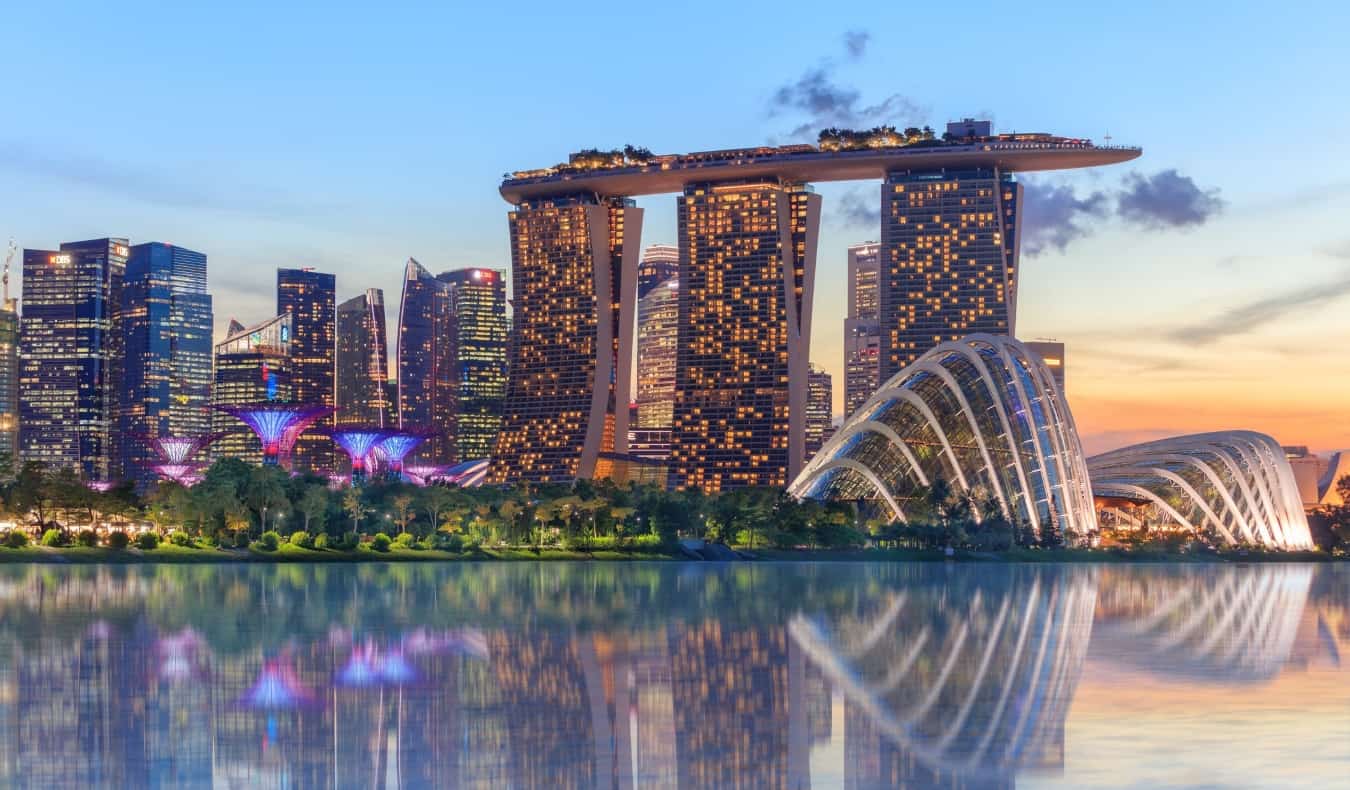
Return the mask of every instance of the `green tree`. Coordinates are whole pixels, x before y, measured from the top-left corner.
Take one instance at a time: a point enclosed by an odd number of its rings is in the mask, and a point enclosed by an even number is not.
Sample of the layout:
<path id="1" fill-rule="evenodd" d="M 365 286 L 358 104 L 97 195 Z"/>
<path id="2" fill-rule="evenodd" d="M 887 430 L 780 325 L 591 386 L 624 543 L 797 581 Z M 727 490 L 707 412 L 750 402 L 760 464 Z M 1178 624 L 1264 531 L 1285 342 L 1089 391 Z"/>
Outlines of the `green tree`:
<path id="1" fill-rule="evenodd" d="M 345 512 L 352 521 L 354 533 L 360 533 L 360 524 L 372 511 L 363 503 L 360 491 L 354 487 L 349 487 L 344 491 L 343 506 Z"/>
<path id="2" fill-rule="evenodd" d="M 394 516 L 393 520 L 399 527 L 399 534 L 401 535 L 407 532 L 407 527 L 415 520 L 414 498 L 407 494 L 399 494 L 393 498 L 392 503 Z"/>
<path id="3" fill-rule="evenodd" d="M 297 504 L 298 510 L 303 516 L 304 532 L 309 533 L 325 531 L 325 525 L 327 513 L 330 502 L 330 496 L 325 486 L 312 484 L 306 487 Z M 315 529 L 310 529 L 312 524 Z"/>

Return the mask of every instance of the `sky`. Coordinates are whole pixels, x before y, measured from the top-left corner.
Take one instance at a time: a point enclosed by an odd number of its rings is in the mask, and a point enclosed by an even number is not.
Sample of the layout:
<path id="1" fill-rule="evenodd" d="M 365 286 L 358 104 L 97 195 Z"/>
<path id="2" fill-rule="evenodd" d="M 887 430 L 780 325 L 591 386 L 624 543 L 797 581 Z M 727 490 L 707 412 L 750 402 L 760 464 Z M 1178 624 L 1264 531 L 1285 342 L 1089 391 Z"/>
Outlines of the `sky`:
<path id="1" fill-rule="evenodd" d="M 940 4 L 634 3 L 619 7 L 523 2 L 509 4 L 303 3 L 159 4 L 132 1 L 23 3 L 6 9 L 0 62 L 7 122 L 0 124 L 0 235 L 35 249 L 102 235 L 171 242 L 207 253 L 218 333 L 234 317 L 247 323 L 271 317 L 277 267 L 311 266 L 338 274 L 339 300 L 379 286 L 395 311 L 403 264 L 411 255 L 434 271 L 470 266 L 510 267 L 505 204 L 495 192 L 505 171 L 556 164 L 577 148 L 639 145 L 663 153 L 806 141 L 825 125 L 930 124 L 971 116 L 991 118 L 999 131 L 1038 131 L 1143 146 L 1144 156 L 1124 165 L 1072 173 L 1028 175 L 1017 335 L 1065 341 L 1069 400 L 1089 454 L 1136 441 L 1192 431 L 1248 428 L 1322 451 L 1350 446 L 1350 103 L 1345 102 L 1350 12 L 1342 3 L 1309 1 L 1289 9 L 1262 3 L 1132 3 L 1127 8 L 1053 2 Z M 878 236 L 875 184 L 820 184 L 824 201 L 811 358 L 835 375 L 836 410 L 841 409 L 846 247 Z M 674 198 L 647 198 L 643 244 L 675 241 Z"/>

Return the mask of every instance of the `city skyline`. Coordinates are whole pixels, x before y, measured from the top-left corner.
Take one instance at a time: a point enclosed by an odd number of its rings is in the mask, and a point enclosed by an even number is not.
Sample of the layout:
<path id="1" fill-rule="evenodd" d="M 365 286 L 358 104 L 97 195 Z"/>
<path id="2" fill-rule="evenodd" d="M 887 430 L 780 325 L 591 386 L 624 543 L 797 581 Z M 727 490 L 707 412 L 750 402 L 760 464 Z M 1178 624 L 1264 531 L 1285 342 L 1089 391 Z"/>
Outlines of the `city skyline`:
<path id="1" fill-rule="evenodd" d="M 1158 436 L 1243 424 L 1322 452 L 1350 445 L 1350 422 L 1339 402 L 1350 375 L 1325 361 L 1321 349 L 1348 333 L 1340 306 L 1349 243 L 1336 220 L 1350 207 L 1350 166 L 1309 146 L 1281 146 L 1273 157 L 1251 157 L 1274 133 L 1317 138 L 1346 127 L 1347 110 L 1318 101 L 1302 74 L 1335 72 L 1344 62 L 1330 33 L 1345 9 L 1326 6 L 1332 23 L 1311 31 L 1281 18 L 1252 24 L 1258 7 L 1239 5 L 1217 19 L 1199 9 L 1172 9 L 1164 32 L 1125 24 L 1103 37 L 1089 20 L 1051 8 L 990 11 L 988 30 L 1015 30 L 1028 44 L 993 85 L 973 63 L 895 81 L 907 57 L 932 56 L 942 37 L 921 35 L 943 24 L 935 10 L 884 11 L 828 28 L 790 16 L 755 20 L 764 30 L 802 42 L 794 52 L 755 60 L 762 44 L 750 48 L 744 72 L 713 88 L 706 65 L 682 78 L 652 64 L 635 41 L 619 48 L 636 65 L 615 84 L 635 101 L 572 116 L 555 136 L 530 132 L 568 107 L 544 82 L 527 80 L 560 20 L 539 18 L 519 28 L 521 60 L 505 65 L 493 90 L 444 86 L 446 75 L 482 57 L 479 45 L 451 54 L 390 54 L 393 33 L 407 34 L 409 15 L 375 23 L 371 47 L 340 67 L 344 91 L 294 64 L 323 59 L 322 49 L 370 23 L 340 10 L 319 24 L 329 36 L 295 35 L 315 23 L 290 12 L 280 13 L 246 66 L 215 37 L 196 44 L 221 62 L 202 66 L 186 108 L 201 110 L 237 141 L 203 154 L 220 136 L 174 138 L 137 121 L 90 138 L 67 129 L 15 130 L 0 140 L 0 167 L 14 182 L 0 231 L 30 248 L 47 249 L 55 240 L 119 235 L 176 242 L 211 255 L 218 341 L 229 317 L 263 318 L 246 305 L 265 297 L 277 265 L 311 265 L 339 274 L 339 300 L 377 286 L 396 294 L 400 260 L 419 254 L 437 270 L 469 266 L 507 267 L 507 245 L 494 189 L 501 171 L 589 145 L 644 144 L 656 150 L 712 149 L 751 140 L 805 141 L 818 129 L 886 105 L 895 119 L 933 124 L 993 109 L 998 128 L 1062 129 L 1143 144 L 1146 158 L 1116 174 L 1028 181 L 1026 242 L 1021 269 L 1019 335 L 1063 340 L 1075 359 L 1069 394 L 1089 452 Z M 25 9 L 15 19 L 20 42 L 2 57 L 9 70 L 42 76 L 18 87 L 16 102 L 49 109 L 76 83 L 101 95 L 99 108 L 130 101 L 162 116 L 186 78 L 154 68 L 159 55 L 115 52 L 101 70 L 88 68 L 89 52 L 57 54 L 39 46 L 56 35 L 52 20 Z M 880 237 L 854 187 L 825 185 L 812 358 L 835 376 L 835 414 L 843 414 L 842 336 L 844 252 L 849 244 Z M 260 98 L 272 124 L 264 135 L 229 85 L 263 67 L 317 88 L 299 105 L 278 91 Z M 415 107 L 423 123 L 396 130 L 363 118 L 343 131 L 314 120 L 348 106 L 354 96 L 380 114 Z M 137 14 L 87 9 L 62 21 L 62 36 L 131 35 Z M 687 19 L 662 21 L 671 35 L 692 35 L 711 48 L 738 44 L 739 9 L 714 29 Z M 643 242 L 675 241 L 673 198 L 639 198 L 649 218 Z M 1261 53 L 1252 70 L 1198 70 L 1218 45 Z M 723 109 L 716 123 L 669 122 L 668 106 L 696 101 Z M 423 100 L 435 91 L 440 105 L 479 109 L 473 124 L 442 124 Z M 467 38 L 498 23 L 477 10 L 457 23 Z M 1171 65 L 1134 63 L 1144 40 Z M 1057 75 L 1054 97 L 1029 87 L 1049 72 Z M 389 139 L 395 152 L 371 155 L 371 139 Z M 971 46 L 992 44 L 992 32 L 975 31 Z M 611 20 L 584 35 L 619 34 Z M 806 100 L 814 95 L 838 99 L 823 110 Z M 1272 41 L 1299 40 L 1297 52 Z M 1068 74 L 1062 62 L 1088 64 Z"/>

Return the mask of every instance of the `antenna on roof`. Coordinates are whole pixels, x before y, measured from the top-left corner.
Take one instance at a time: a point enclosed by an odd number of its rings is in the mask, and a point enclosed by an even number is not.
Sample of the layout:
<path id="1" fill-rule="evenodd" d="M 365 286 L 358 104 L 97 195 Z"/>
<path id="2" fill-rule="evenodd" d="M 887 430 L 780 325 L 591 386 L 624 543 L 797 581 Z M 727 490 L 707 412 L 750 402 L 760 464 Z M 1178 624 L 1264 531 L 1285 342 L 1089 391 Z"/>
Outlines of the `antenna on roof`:
<path id="1" fill-rule="evenodd" d="M 17 246 L 14 239 L 10 238 L 3 269 L 3 306 L 8 309 L 11 304 L 9 286 L 11 264 L 17 250 Z"/>

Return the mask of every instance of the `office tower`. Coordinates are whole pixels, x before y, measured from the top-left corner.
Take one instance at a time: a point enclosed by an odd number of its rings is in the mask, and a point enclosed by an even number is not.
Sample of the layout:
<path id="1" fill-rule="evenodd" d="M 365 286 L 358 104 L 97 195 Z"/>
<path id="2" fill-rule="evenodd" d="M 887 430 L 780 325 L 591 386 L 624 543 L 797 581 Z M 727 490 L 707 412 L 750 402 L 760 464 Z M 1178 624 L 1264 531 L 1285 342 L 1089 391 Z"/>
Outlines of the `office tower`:
<path id="1" fill-rule="evenodd" d="M 379 289 L 368 289 L 365 293 L 344 302 L 337 307 L 336 318 L 337 349 L 336 354 L 336 411 L 335 421 L 337 425 L 367 425 L 386 426 L 391 410 L 386 400 L 388 375 L 386 320 L 383 291 Z"/>
<path id="2" fill-rule="evenodd" d="M 335 407 L 336 302 L 335 275 L 303 269 L 277 269 L 277 314 L 291 313 L 292 397 L 296 402 L 328 407 Z M 301 437 L 295 448 L 295 466 L 300 470 L 326 473 L 333 470 L 335 459 L 332 443 L 325 437 L 317 432 Z M 331 428 L 331 418 L 325 418 L 321 424 Z"/>
<path id="3" fill-rule="evenodd" d="M 648 246 L 641 257 L 638 270 L 638 284 L 637 299 L 642 300 L 658 285 L 678 275 L 679 263 L 679 249 L 677 245 L 655 244 Z"/>
<path id="4" fill-rule="evenodd" d="M 436 279 L 451 285 L 451 311 L 454 317 L 451 383 L 453 402 L 453 428 L 451 458 L 455 463 L 490 458 L 500 429 L 507 382 L 507 336 L 505 279 L 503 271 L 471 267 L 441 274 Z"/>
<path id="5" fill-rule="evenodd" d="M 1025 342 L 1024 345 L 1041 357 L 1050 371 L 1059 391 L 1067 400 L 1067 393 L 1065 387 L 1066 368 L 1065 345 L 1059 341 L 1039 341 Z"/>
<path id="6" fill-rule="evenodd" d="M 121 370 L 121 338 L 116 318 L 128 251 L 126 239 L 108 238 L 63 244 L 58 251 L 23 250 L 24 305 L 20 328 L 20 460 L 42 462 L 51 468 L 73 468 L 87 481 L 108 481 L 114 467 L 113 428 Z"/>
<path id="7" fill-rule="evenodd" d="M 852 415 L 881 385 L 879 378 L 879 362 L 881 341 L 879 322 L 879 279 L 880 245 L 875 242 L 865 242 L 848 247 L 848 312 L 845 321 L 845 402 L 844 415 Z"/>
<path id="8" fill-rule="evenodd" d="M 804 462 L 808 359 L 812 295 L 821 198 L 802 185 L 766 181 L 728 184 L 694 184 L 686 187 L 678 202 L 681 265 L 675 401 L 671 460 L 673 485 L 712 491 L 745 486 L 782 486 L 798 474 Z"/>
<path id="9" fill-rule="evenodd" d="M 20 321 L 16 299 L 7 298 L 0 306 L 0 453 L 8 454 L 17 471 L 18 466 L 19 368 L 19 327 Z"/>
<path id="10" fill-rule="evenodd" d="M 401 299 L 398 345 L 398 395 L 399 427 L 433 429 L 442 433 L 423 446 L 418 456 L 421 462 L 431 464 L 449 464 L 453 462 L 452 443 L 456 388 L 454 384 L 454 321 L 452 291 L 450 284 L 435 278 L 413 258 L 406 265 Z"/>
<path id="11" fill-rule="evenodd" d="M 832 432 L 832 419 L 833 415 L 832 404 L 832 378 L 829 373 L 811 364 L 808 376 L 808 396 L 805 433 L 806 455 L 808 459 L 820 450 Z"/>
<path id="12" fill-rule="evenodd" d="M 151 444 L 158 436 L 199 437 L 209 433 L 211 424 L 210 405 L 212 378 L 212 298 L 207 292 L 207 257 L 202 253 L 164 243 L 155 242 L 131 246 L 121 296 L 121 330 L 125 359 L 117 423 L 120 452 L 120 477 L 144 484 L 155 480 L 159 455 Z"/>
<path id="13" fill-rule="evenodd" d="M 891 170 L 882 185 L 881 276 L 879 302 L 882 351 L 879 381 L 884 381 L 939 343 L 977 333 L 1013 336 L 1015 329 L 1017 268 L 1021 188 L 1010 173 L 993 166 L 928 170 Z"/>
<path id="14" fill-rule="evenodd" d="M 512 248 L 514 328 L 507 399 L 490 479 L 498 483 L 519 481 L 560 482 L 593 477 L 600 452 L 626 453 L 628 418 L 627 402 L 631 387 L 637 264 L 642 212 L 631 200 L 579 194 L 521 202 L 509 215 Z"/>
<path id="15" fill-rule="evenodd" d="M 636 428 L 643 429 L 670 430 L 673 422 L 679 315 L 679 277 L 675 274 L 644 295 L 638 303 L 637 378 L 637 411 Z"/>
<path id="16" fill-rule="evenodd" d="M 284 313 L 265 322 L 248 327 L 232 320 L 226 339 L 215 346 L 215 369 L 212 402 L 214 407 L 239 406 L 269 401 L 285 403 L 293 400 L 291 381 L 291 323 L 294 317 L 289 313 Z M 263 449 L 252 429 L 232 416 L 218 411 L 213 416 L 213 431 L 223 434 L 212 447 L 213 458 L 237 458 L 256 465 L 263 462 Z"/>

